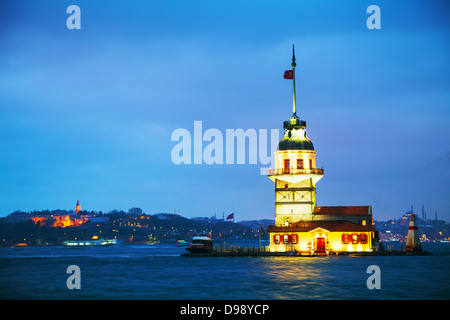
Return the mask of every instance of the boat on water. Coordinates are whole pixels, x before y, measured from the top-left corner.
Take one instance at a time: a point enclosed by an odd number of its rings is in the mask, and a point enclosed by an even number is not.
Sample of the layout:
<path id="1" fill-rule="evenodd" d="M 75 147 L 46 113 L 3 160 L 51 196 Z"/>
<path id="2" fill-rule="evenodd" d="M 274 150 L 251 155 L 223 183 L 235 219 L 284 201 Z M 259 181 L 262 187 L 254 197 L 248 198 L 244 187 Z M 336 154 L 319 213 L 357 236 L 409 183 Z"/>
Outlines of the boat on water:
<path id="1" fill-rule="evenodd" d="M 190 254 L 205 254 L 212 253 L 213 244 L 212 243 L 212 239 L 206 236 L 196 236 L 192 238 L 192 242 L 191 243 L 186 249 Z"/>
<path id="2" fill-rule="evenodd" d="M 119 244 L 119 241 L 116 239 L 98 239 L 96 240 L 78 240 L 64 241 L 62 245 L 65 247 L 82 247 L 101 246 L 113 246 Z"/>

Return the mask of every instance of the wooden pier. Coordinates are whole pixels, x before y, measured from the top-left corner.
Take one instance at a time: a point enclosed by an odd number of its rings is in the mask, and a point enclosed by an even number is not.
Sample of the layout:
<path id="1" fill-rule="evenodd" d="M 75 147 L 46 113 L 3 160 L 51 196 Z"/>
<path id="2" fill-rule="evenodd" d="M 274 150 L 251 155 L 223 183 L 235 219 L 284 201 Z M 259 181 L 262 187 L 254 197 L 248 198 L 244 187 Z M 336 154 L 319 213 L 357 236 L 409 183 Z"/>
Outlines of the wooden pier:
<path id="1" fill-rule="evenodd" d="M 420 255 L 422 256 L 431 255 L 431 253 L 426 251 L 416 252 L 407 252 L 403 250 L 398 250 L 393 247 L 387 247 L 388 250 L 365 252 L 341 252 L 315 253 L 309 254 L 291 250 L 283 252 L 273 252 L 269 250 L 269 247 L 265 246 L 247 246 L 243 247 L 239 246 L 232 246 L 222 245 L 213 248 L 213 250 L 209 253 L 193 254 L 187 253 L 180 255 L 187 257 L 248 257 L 252 256 L 269 257 L 307 257 L 330 256 L 415 256 Z"/>

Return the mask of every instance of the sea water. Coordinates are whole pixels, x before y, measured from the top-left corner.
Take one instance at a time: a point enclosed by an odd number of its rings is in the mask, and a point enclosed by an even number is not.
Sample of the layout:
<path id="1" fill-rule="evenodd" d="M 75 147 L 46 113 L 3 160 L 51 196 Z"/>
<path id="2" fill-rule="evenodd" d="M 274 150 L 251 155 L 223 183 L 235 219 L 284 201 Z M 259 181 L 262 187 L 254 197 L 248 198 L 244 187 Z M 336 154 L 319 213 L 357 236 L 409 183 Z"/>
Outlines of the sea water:
<path id="1" fill-rule="evenodd" d="M 146 245 L 123 245 L 111 247 L 66 248 L 57 246 L 0 248 L 0 299 L 112 299 L 241 300 L 263 300 L 344 299 L 450 299 L 450 243 L 424 243 L 423 247 L 434 254 L 430 256 L 365 256 L 361 257 L 341 256 L 297 257 L 183 257 L 186 248 L 166 244 Z M 366 271 L 371 264 L 380 267 L 380 289 L 368 289 L 367 279 L 372 275 Z M 72 265 L 78 266 L 80 271 L 80 289 L 69 289 L 66 282 L 71 275 L 66 269 Z"/>

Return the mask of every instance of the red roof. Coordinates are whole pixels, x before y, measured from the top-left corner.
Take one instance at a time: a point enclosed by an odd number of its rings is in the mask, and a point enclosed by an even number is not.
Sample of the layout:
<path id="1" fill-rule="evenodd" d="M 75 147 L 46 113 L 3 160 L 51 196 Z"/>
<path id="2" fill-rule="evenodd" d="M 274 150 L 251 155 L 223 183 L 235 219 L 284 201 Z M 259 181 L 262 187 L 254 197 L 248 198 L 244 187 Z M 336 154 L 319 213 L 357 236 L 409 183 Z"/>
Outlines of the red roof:
<path id="1" fill-rule="evenodd" d="M 371 215 L 371 210 L 370 206 L 319 206 L 315 208 L 314 214 L 317 215 Z"/>
<path id="2" fill-rule="evenodd" d="M 313 230 L 317 228 L 321 228 L 330 231 L 351 231 L 360 232 L 375 231 L 374 226 L 370 224 L 363 225 L 355 224 L 351 222 L 342 220 L 329 221 L 317 221 L 297 222 L 288 226 L 268 226 L 268 233 L 281 232 L 308 232 Z"/>

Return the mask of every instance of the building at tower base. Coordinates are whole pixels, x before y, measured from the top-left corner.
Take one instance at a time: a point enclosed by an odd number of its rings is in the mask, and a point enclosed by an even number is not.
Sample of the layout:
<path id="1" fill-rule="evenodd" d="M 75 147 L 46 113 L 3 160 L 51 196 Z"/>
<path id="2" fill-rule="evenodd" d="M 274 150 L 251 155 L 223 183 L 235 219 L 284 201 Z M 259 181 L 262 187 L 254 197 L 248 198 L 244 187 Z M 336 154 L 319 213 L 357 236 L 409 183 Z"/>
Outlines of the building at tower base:
<path id="1" fill-rule="evenodd" d="M 374 243 L 375 231 L 372 225 L 359 225 L 343 220 L 335 220 L 331 221 L 318 221 L 298 222 L 288 226 L 270 226 L 268 230 L 271 236 L 270 243 L 270 252 L 280 252 L 295 251 L 301 254 L 336 254 L 344 252 L 372 252 Z"/>

